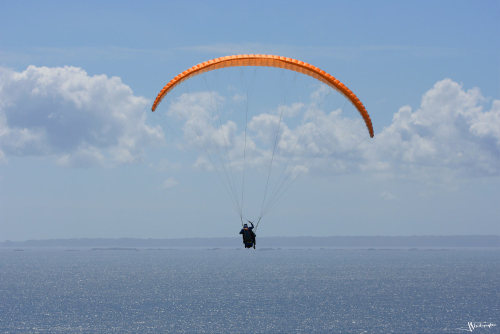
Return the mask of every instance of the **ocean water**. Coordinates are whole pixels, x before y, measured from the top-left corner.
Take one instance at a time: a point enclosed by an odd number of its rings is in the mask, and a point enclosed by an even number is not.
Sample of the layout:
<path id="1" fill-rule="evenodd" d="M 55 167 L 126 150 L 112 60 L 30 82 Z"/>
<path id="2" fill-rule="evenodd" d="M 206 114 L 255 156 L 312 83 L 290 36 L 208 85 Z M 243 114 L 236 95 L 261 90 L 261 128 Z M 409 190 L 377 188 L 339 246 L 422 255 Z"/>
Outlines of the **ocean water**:
<path id="1" fill-rule="evenodd" d="M 204 249 L 74 250 L 27 249 L 23 251 L 1 249 L 0 254 L 0 333 L 462 333 L 466 330 L 485 334 L 500 333 L 500 249 L 396 250 L 310 249 L 270 249 L 264 250 L 224 249 L 208 250 Z"/>

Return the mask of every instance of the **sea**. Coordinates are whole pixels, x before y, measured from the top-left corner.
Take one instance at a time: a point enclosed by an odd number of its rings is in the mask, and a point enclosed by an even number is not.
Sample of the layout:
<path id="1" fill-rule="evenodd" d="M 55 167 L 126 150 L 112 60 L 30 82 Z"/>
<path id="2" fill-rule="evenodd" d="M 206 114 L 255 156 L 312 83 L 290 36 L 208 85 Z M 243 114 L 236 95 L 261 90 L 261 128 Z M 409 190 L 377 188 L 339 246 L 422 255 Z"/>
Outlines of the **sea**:
<path id="1" fill-rule="evenodd" d="M 391 249 L 267 248 L 260 249 L 226 248 L 202 248 L 114 248 L 72 249 L 53 248 L 0 249 L 0 333 L 458 333 L 471 332 L 485 334 L 500 333 L 500 249 L 415 249 Z"/>

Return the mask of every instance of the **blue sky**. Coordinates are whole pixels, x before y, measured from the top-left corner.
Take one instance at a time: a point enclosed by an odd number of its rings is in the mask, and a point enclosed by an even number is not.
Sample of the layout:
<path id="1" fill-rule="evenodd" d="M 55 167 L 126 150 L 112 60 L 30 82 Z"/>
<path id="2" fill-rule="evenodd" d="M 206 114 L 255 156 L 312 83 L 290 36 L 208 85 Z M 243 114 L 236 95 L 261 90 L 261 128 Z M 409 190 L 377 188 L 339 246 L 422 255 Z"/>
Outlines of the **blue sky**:
<path id="1" fill-rule="evenodd" d="M 496 1 L 314 1 L 305 3 L 297 1 L 212 2 L 200 1 L 97 1 L 75 2 L 51 1 L 18 1 L 0 3 L 0 240 L 81 237 L 173 237 L 232 236 L 241 224 L 216 173 L 202 163 L 203 153 L 187 140 L 183 125 L 202 119 L 193 111 L 188 118 L 177 117 L 178 131 L 173 131 L 167 116 L 176 117 L 176 110 L 198 110 L 208 108 L 204 94 L 222 94 L 224 77 L 215 77 L 215 83 L 204 91 L 195 83 L 178 88 L 170 103 L 162 104 L 157 113 L 150 113 L 150 105 L 165 82 L 194 64 L 217 57 L 241 53 L 268 53 L 300 59 L 323 69 L 340 79 L 360 97 L 373 119 L 375 140 L 352 143 L 349 134 L 359 130 L 358 121 L 341 119 L 349 110 L 344 104 L 324 105 L 306 125 L 338 135 L 319 139 L 303 128 L 291 128 L 281 144 L 296 140 L 294 155 L 309 170 L 296 179 L 259 228 L 259 235 L 368 235 L 499 234 L 500 138 L 500 4 Z M 299 147 L 320 147 L 326 163 L 315 165 Z M 315 88 L 304 94 L 301 111 L 311 113 Z M 254 120 L 256 129 L 273 118 L 271 111 Z M 265 95 L 249 106 L 264 108 Z M 258 203 L 261 195 L 251 193 L 247 196 Z M 234 138 L 242 134 L 240 124 Z M 248 212 L 249 219 L 259 214 Z M 344 109 L 340 115 L 331 110 Z"/>

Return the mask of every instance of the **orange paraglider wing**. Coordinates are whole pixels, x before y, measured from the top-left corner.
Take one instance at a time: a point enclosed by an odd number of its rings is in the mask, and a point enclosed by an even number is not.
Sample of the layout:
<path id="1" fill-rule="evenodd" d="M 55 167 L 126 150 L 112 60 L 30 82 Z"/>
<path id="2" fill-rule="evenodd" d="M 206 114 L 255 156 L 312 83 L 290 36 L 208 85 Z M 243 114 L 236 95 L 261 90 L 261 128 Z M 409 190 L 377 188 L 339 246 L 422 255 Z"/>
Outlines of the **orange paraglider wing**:
<path id="1" fill-rule="evenodd" d="M 165 95 L 181 82 L 199 74 L 218 69 L 227 67 L 250 66 L 262 66 L 282 68 L 298 72 L 312 77 L 326 84 L 335 89 L 345 96 L 357 109 L 363 118 L 371 138 L 375 135 L 370 117 L 366 109 L 363 104 L 359 99 L 350 89 L 337 79 L 328 73 L 314 66 L 299 60 L 273 55 L 263 55 L 257 54 L 255 55 L 235 55 L 217 58 L 198 64 L 179 74 L 167 83 L 156 97 L 151 110 L 154 111 Z"/>

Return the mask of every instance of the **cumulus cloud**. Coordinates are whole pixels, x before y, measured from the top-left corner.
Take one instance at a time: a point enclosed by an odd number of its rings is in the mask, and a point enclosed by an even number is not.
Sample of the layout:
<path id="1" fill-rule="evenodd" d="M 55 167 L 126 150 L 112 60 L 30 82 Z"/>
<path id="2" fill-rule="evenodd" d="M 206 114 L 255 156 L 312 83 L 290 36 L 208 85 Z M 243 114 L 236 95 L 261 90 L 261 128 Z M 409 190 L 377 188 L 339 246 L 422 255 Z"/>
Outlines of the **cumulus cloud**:
<path id="1" fill-rule="evenodd" d="M 206 155 L 199 158 L 195 164 L 196 167 L 209 169 L 218 168 L 224 168 L 224 166 L 231 166 L 234 168 L 242 168 L 243 153 L 256 157 L 263 152 L 257 153 L 259 149 L 256 144 L 250 136 L 245 137 L 242 129 L 238 127 L 235 121 L 228 119 L 223 119 L 221 110 L 223 104 L 227 102 L 224 98 L 215 92 L 196 92 L 198 93 L 183 94 L 175 101 L 171 105 L 167 115 L 174 117 L 182 122 L 183 140 L 183 148 L 194 148 Z M 247 162 L 255 166 L 259 166 L 260 164 L 257 158 Z"/>
<path id="2" fill-rule="evenodd" d="M 211 92 L 184 94 L 172 104 L 169 114 L 183 121 L 184 143 L 203 149 L 205 153 L 219 151 L 224 158 L 227 165 L 241 165 L 244 150 L 248 163 L 253 167 L 267 166 L 273 157 L 276 164 L 287 160 L 285 170 L 337 173 L 370 172 L 389 175 L 420 176 L 427 174 L 442 176 L 458 175 L 465 176 L 500 174 L 500 100 L 491 102 L 491 108 L 487 110 L 488 101 L 477 88 L 467 90 L 449 78 L 438 82 L 423 95 L 420 106 L 415 110 L 408 106 L 403 106 L 394 114 L 392 123 L 376 134 L 374 139 L 369 139 L 365 125 L 360 117 L 348 119 L 342 109 L 324 110 L 321 100 L 326 91 L 323 87 L 312 93 L 308 101 L 287 106 L 278 106 L 275 110 L 250 116 L 246 127 L 232 120 L 221 120 L 219 111 L 227 101 L 223 97 Z M 198 167 L 208 168 L 214 163 L 209 154 L 199 157 L 196 163 Z M 385 194 L 386 199 L 392 197 Z"/>
<path id="3" fill-rule="evenodd" d="M 232 118 L 224 119 L 226 111 L 232 109 L 232 99 L 227 99 L 214 92 L 198 92 L 181 95 L 170 104 L 168 115 L 180 121 L 183 135 L 182 148 L 196 148 L 201 154 L 195 162 L 195 167 L 211 170 L 228 168 L 242 170 L 244 166 L 267 171 L 271 162 L 293 178 L 307 171 L 316 163 L 316 169 L 327 162 L 329 168 L 346 171 L 354 161 L 347 162 L 349 156 L 352 160 L 361 155 L 356 151 L 361 139 L 355 134 L 367 132 L 362 121 L 358 119 L 350 119 L 343 117 L 341 109 L 326 113 L 317 107 L 326 90 L 322 87 L 312 94 L 310 103 L 295 102 L 289 105 L 280 105 L 268 112 L 250 114 L 246 123 Z"/>
<path id="4" fill-rule="evenodd" d="M 172 105 L 167 114 L 180 120 L 184 123 L 182 127 L 183 131 L 184 140 L 187 145 L 199 146 L 200 149 L 209 146 L 225 147 L 232 141 L 236 125 L 232 122 L 228 122 L 224 124 L 220 123 L 220 116 L 218 113 L 220 106 L 224 101 L 223 97 L 214 92 L 198 92 L 200 93 L 182 94 Z"/>
<path id="5" fill-rule="evenodd" d="M 424 94 L 419 108 L 414 111 L 408 106 L 403 107 L 395 114 L 391 125 L 383 129 L 376 139 L 371 151 L 366 152 L 367 162 L 376 162 L 380 166 L 392 172 L 424 171 L 434 169 L 466 175 L 498 175 L 500 171 L 500 101 L 496 100 L 492 104 L 492 108 L 488 111 L 483 111 L 486 100 L 477 88 L 466 90 L 459 84 L 449 79 L 445 79 L 436 83 L 433 88 Z"/>
<path id="6" fill-rule="evenodd" d="M 24 71 L 18 72 L 7 69 L 0 69 L 0 155 L 4 160 L 10 156 L 45 155 L 53 156 L 59 164 L 67 166 L 113 165 L 136 162 L 141 157 L 143 146 L 162 139 L 164 135 L 159 127 L 152 127 L 146 124 L 147 99 L 134 95 L 131 89 L 118 78 L 101 75 L 90 76 L 80 68 L 66 66 L 55 68 L 30 66 Z"/>

